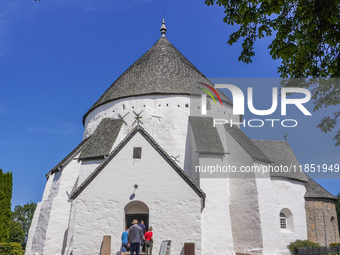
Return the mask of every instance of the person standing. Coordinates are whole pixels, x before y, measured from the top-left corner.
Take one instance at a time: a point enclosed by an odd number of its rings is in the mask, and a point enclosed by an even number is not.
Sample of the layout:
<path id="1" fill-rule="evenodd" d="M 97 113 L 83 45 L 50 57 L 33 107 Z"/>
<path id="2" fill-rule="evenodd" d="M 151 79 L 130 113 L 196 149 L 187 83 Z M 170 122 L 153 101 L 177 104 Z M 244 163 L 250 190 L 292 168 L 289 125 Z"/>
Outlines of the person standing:
<path id="1" fill-rule="evenodd" d="M 131 254 L 132 255 L 136 252 L 136 255 L 139 255 L 140 246 L 143 239 L 143 233 L 141 228 L 137 225 L 138 223 L 138 222 L 135 218 L 132 223 L 134 225 L 132 226 L 131 226 L 128 232 L 128 243 L 130 244 Z"/>
<path id="2" fill-rule="evenodd" d="M 138 223 L 139 228 L 140 227 L 141 227 L 143 235 L 145 234 L 145 231 L 146 227 L 143 220 L 140 221 L 142 222 Z"/>
<path id="3" fill-rule="evenodd" d="M 125 228 L 127 229 L 122 233 L 121 240 L 122 240 L 121 255 L 125 255 L 124 254 L 129 245 L 128 244 L 128 232 L 129 228 Z"/>
<path id="4" fill-rule="evenodd" d="M 138 226 L 141 227 L 143 235 L 144 235 L 146 231 L 146 227 L 143 220 L 141 220 L 139 224 L 138 222 Z M 145 244 L 144 239 L 141 244 L 142 248 L 143 253 L 145 250 Z"/>
<path id="5" fill-rule="evenodd" d="M 152 255 L 153 241 L 153 231 L 152 233 L 153 229 L 152 226 L 150 226 L 148 231 L 144 234 L 145 246 L 146 255 Z"/>

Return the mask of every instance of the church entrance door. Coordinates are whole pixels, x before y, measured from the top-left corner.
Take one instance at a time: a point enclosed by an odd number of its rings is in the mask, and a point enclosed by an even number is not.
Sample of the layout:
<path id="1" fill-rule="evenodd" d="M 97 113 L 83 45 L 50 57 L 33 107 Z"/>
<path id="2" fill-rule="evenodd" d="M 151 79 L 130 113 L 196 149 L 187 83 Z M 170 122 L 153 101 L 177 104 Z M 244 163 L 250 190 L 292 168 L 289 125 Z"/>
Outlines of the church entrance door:
<path id="1" fill-rule="evenodd" d="M 147 230 L 148 230 L 149 224 L 149 215 L 147 214 L 126 214 L 125 218 L 126 220 L 126 226 L 129 227 L 133 224 L 130 223 L 135 219 L 137 219 L 140 224 L 141 220 L 143 220 Z"/>
<path id="2" fill-rule="evenodd" d="M 131 224 L 134 219 L 138 220 L 138 222 L 142 222 L 140 221 L 143 220 L 146 227 L 146 230 L 148 230 L 149 226 L 149 210 L 148 206 L 144 203 L 140 201 L 132 201 L 126 205 L 124 209 L 125 211 L 125 224 L 128 228 L 129 227 L 133 224 Z"/>

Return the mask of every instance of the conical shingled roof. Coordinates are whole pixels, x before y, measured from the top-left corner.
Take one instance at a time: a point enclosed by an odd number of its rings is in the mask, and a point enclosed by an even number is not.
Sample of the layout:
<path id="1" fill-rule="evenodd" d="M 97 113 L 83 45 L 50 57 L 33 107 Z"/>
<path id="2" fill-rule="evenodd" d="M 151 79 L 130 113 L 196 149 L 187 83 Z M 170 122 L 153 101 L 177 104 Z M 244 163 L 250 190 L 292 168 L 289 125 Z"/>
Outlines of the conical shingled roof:
<path id="1" fill-rule="evenodd" d="M 148 51 L 131 66 L 113 83 L 84 116 L 83 123 L 87 115 L 93 110 L 99 106 L 118 99 L 135 96 L 158 94 L 179 94 L 184 95 L 195 94 L 199 95 L 205 92 L 197 88 L 200 82 L 213 86 L 213 84 L 164 37 L 161 37 Z M 222 92 L 218 91 L 222 101 L 229 104 L 232 104 L 231 100 L 226 97 Z"/>

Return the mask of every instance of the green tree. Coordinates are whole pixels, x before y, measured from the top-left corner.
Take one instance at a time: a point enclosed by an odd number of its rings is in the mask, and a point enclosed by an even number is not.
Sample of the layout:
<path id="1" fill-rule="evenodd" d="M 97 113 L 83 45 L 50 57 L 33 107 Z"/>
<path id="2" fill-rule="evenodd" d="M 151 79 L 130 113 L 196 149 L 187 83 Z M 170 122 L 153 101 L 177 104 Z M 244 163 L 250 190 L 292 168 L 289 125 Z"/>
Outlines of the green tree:
<path id="1" fill-rule="evenodd" d="M 23 231 L 21 223 L 13 220 L 11 220 L 10 223 L 9 238 L 8 242 L 13 242 L 20 243 L 23 248 L 25 247 L 25 232 Z"/>
<path id="2" fill-rule="evenodd" d="M 30 228 L 35 209 L 36 209 L 36 203 L 35 203 L 31 201 L 22 206 L 20 205 L 16 205 L 13 212 L 12 213 L 12 220 L 13 220 L 20 223 L 24 232 L 24 237 L 25 235 L 23 246 L 23 248 L 25 248 L 27 240 L 29 228 Z"/>
<path id="3" fill-rule="evenodd" d="M 242 50 L 238 60 L 247 63 L 252 62 L 252 58 L 255 54 L 254 49 L 254 42 L 258 39 L 268 36 L 273 36 L 273 40 L 269 46 L 269 52 L 273 59 L 281 59 L 281 65 L 277 68 L 282 78 L 340 78 L 340 0 L 249 0 L 245 1 L 237 0 L 204 0 L 207 5 L 217 4 L 224 7 L 226 15 L 222 21 L 230 25 L 237 25 L 238 30 L 230 35 L 228 42 L 231 45 L 242 39 Z M 314 102 L 314 112 L 322 107 L 336 106 L 340 105 L 340 84 L 334 81 L 322 84 L 308 82 L 295 84 L 295 86 L 310 88 Z M 340 111 L 338 107 L 331 116 L 324 117 L 318 126 L 323 132 L 328 132 L 334 129 L 340 115 Z M 334 138 L 336 145 L 340 147 L 340 129 Z"/>
<path id="4" fill-rule="evenodd" d="M 0 168 L 0 242 L 4 243 L 8 241 L 9 237 L 10 221 L 11 213 L 11 209 L 12 187 L 12 173 L 4 173 Z"/>

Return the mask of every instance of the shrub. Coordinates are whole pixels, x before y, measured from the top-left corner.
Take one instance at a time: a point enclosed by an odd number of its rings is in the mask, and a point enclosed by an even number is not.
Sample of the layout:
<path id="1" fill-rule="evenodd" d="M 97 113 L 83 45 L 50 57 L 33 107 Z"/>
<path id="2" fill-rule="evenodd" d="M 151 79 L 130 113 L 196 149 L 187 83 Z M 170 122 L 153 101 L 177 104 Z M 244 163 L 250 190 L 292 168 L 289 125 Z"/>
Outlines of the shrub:
<path id="1" fill-rule="evenodd" d="M 319 244 L 306 240 L 297 240 L 294 242 L 292 242 L 287 246 L 291 253 L 291 254 L 296 255 L 298 255 L 298 250 L 299 248 L 312 247 L 319 247 Z"/>
<path id="2" fill-rule="evenodd" d="M 329 246 L 332 247 L 340 246 L 340 243 L 330 243 Z"/>
<path id="3" fill-rule="evenodd" d="M 0 243 L 0 255 L 22 255 L 22 248 L 20 244 L 18 243 Z"/>

